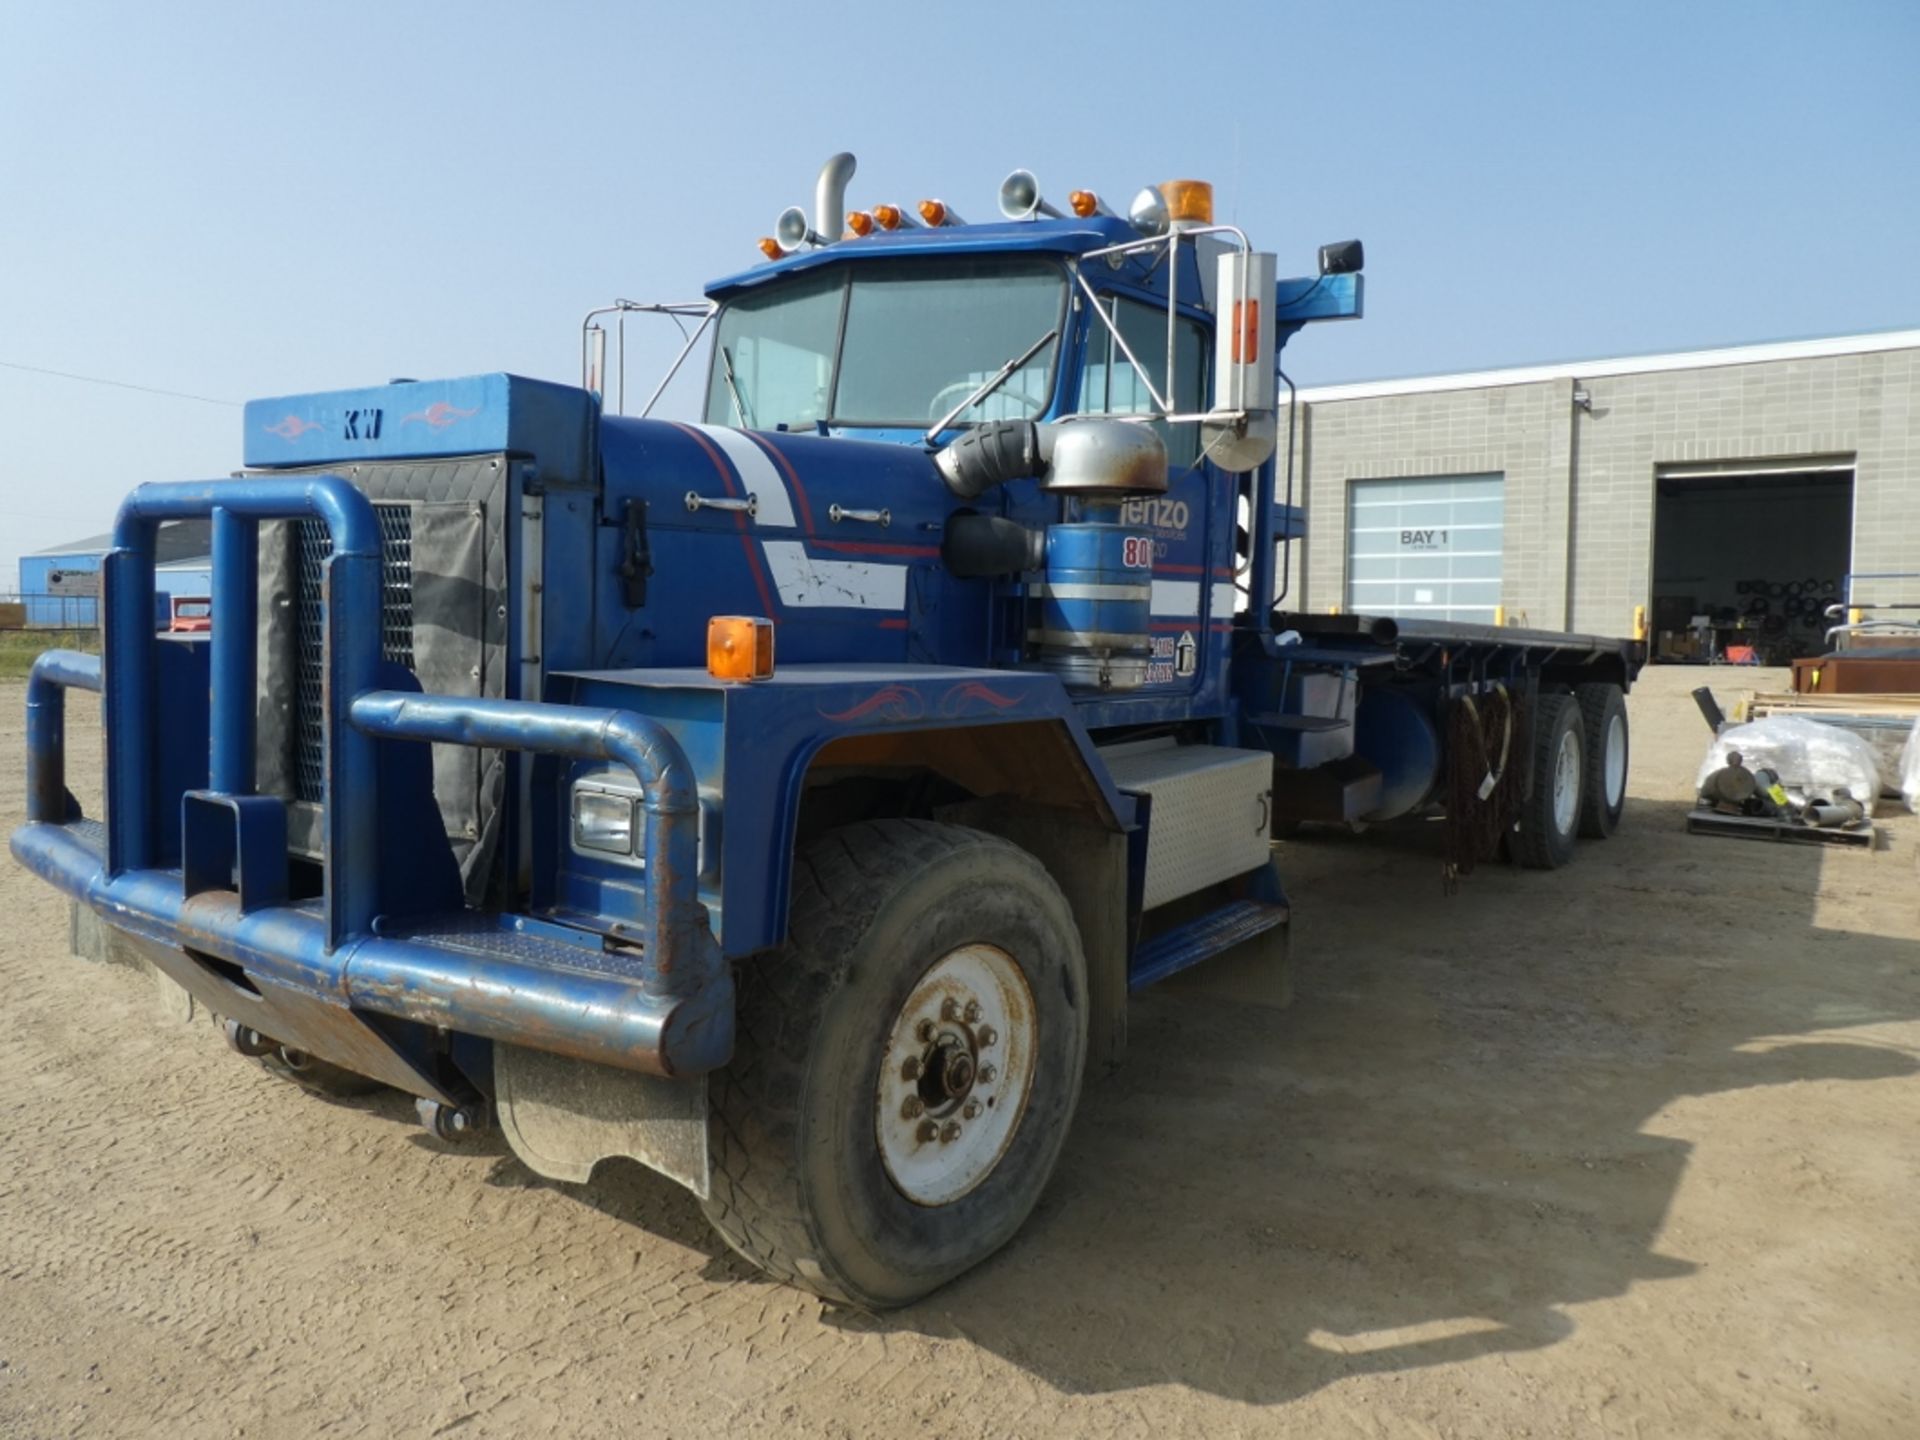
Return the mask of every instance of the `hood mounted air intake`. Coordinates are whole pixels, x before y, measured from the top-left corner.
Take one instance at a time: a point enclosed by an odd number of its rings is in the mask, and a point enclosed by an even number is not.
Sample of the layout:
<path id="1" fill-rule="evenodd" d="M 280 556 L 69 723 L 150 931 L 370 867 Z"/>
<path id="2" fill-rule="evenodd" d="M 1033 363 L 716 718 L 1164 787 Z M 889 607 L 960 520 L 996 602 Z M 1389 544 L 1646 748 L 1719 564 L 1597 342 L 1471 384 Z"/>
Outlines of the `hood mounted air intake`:
<path id="1" fill-rule="evenodd" d="M 1075 494 L 1094 499 L 1162 493 L 1167 489 L 1167 453 L 1159 434 L 1148 425 L 1112 420 L 1077 420 L 1070 422 L 996 421 L 975 426 L 933 458 L 950 491 L 971 501 L 997 485 L 1036 477 L 1049 492 Z"/>

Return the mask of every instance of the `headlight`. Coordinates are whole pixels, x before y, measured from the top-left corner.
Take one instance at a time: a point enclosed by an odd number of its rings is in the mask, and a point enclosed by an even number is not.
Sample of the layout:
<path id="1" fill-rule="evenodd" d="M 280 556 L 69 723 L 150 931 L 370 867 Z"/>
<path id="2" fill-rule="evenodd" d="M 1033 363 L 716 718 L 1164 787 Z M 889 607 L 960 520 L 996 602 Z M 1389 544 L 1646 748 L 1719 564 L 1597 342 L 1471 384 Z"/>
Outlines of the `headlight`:
<path id="1" fill-rule="evenodd" d="M 636 801 L 632 796 L 577 788 L 573 796 L 572 817 L 573 841 L 575 848 L 624 856 L 633 854 L 636 825 L 635 821 Z"/>

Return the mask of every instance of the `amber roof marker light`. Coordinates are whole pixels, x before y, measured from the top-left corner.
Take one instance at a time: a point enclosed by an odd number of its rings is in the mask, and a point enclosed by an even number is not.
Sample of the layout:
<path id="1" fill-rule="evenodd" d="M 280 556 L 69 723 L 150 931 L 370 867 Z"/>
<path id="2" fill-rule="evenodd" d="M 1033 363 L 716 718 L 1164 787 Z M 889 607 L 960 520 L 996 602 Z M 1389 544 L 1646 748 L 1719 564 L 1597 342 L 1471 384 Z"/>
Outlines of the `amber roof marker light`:
<path id="1" fill-rule="evenodd" d="M 934 228 L 960 226 L 966 223 L 959 214 L 944 202 L 938 199 L 922 199 L 916 207 L 925 225 Z"/>
<path id="2" fill-rule="evenodd" d="M 882 230 L 890 232 L 905 228 L 916 228 L 922 222 L 911 213 L 893 204 L 882 204 L 872 207 L 871 213 L 875 221 Z"/>

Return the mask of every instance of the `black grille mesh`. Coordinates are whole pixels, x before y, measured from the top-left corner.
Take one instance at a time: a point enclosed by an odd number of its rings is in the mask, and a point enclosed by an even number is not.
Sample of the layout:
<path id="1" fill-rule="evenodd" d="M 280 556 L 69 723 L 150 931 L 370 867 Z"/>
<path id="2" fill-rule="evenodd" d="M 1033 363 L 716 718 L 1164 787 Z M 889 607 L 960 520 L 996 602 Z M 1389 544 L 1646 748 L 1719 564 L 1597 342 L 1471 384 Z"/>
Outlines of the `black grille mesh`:
<path id="1" fill-rule="evenodd" d="M 295 757 L 295 798 L 320 803 L 324 792 L 324 633 L 321 579 L 323 563 L 331 553 L 331 537 L 322 521 L 308 518 L 294 524 L 297 561 L 296 627 L 297 643 Z M 405 504 L 375 505 L 382 541 L 381 647 L 383 659 L 414 669 L 411 512 Z"/>

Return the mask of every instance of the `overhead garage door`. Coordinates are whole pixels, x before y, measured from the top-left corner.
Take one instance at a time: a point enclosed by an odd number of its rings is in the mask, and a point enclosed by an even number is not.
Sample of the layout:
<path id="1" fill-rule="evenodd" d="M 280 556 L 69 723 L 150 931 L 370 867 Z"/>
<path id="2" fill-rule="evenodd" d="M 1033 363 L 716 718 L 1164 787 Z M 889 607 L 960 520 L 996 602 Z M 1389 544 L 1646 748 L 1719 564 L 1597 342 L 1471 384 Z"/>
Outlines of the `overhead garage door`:
<path id="1" fill-rule="evenodd" d="M 1350 483 L 1347 605 L 1352 612 L 1493 623 L 1499 603 L 1502 574 L 1503 500 L 1502 476 L 1488 475 L 1357 481 Z"/>

